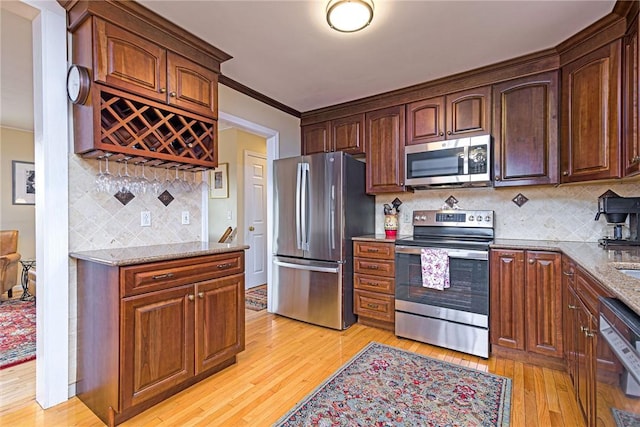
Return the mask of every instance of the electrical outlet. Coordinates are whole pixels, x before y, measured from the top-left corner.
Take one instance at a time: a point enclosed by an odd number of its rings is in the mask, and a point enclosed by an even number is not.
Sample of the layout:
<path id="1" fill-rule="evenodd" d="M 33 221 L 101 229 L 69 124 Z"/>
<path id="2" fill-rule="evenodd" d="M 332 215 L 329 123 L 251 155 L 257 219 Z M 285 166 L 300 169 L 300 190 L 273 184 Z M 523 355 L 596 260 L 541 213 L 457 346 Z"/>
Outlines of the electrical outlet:
<path id="1" fill-rule="evenodd" d="M 141 214 L 141 226 L 151 226 L 151 215 L 150 211 L 142 211 Z"/>
<path id="2" fill-rule="evenodd" d="M 227 212 L 227 220 L 232 220 L 232 212 L 233 211 L 229 210 Z"/>
<path id="3" fill-rule="evenodd" d="M 411 221 L 411 212 L 407 210 L 404 210 L 402 214 L 402 219 L 403 223 L 410 223 Z"/>
<path id="4" fill-rule="evenodd" d="M 183 225 L 187 225 L 190 224 L 190 219 L 189 212 L 187 211 L 182 211 L 182 217 L 181 215 Z"/>

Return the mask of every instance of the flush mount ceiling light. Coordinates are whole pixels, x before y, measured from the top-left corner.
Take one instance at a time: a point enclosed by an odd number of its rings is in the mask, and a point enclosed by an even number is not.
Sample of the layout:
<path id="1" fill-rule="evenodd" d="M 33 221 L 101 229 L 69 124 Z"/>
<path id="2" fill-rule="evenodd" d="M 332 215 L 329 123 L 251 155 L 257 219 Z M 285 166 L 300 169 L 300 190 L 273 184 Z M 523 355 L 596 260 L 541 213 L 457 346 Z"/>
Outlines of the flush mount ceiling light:
<path id="1" fill-rule="evenodd" d="M 327 21 L 330 27 L 341 32 L 354 32 L 360 30 L 369 25 L 373 17 L 373 0 L 330 0 L 327 6 Z"/>

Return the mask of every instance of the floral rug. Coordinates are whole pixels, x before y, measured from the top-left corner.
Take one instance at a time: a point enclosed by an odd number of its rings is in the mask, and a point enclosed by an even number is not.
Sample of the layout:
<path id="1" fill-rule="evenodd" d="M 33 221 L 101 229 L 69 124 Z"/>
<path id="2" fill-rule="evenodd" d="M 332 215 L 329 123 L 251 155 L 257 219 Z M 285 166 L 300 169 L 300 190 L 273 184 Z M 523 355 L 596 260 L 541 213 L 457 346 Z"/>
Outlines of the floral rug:
<path id="1" fill-rule="evenodd" d="M 22 301 L 18 299 L 12 299 L 0 302 L 0 369 L 4 369 L 36 358 L 36 317 L 35 300 L 27 301 Z"/>
<path id="2" fill-rule="evenodd" d="M 245 292 L 245 308 L 255 311 L 259 311 L 267 308 L 267 285 L 262 285 L 250 289 Z"/>
<path id="3" fill-rule="evenodd" d="M 629 427 L 640 426 L 640 417 L 639 415 L 624 411 L 615 408 L 611 408 L 614 418 L 617 427 Z"/>
<path id="4" fill-rule="evenodd" d="M 509 426 L 511 390 L 511 379 L 460 366 L 381 344 L 372 342 L 279 420 L 274 426 L 467 426 Z"/>

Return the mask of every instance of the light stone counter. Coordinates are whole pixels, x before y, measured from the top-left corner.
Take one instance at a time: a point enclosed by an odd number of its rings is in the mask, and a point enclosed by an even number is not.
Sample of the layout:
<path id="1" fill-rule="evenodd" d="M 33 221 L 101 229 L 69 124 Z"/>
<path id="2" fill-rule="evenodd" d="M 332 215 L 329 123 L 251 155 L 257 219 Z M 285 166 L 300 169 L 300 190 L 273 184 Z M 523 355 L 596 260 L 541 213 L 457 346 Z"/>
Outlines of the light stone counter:
<path id="1" fill-rule="evenodd" d="M 246 250 L 250 246 L 239 244 L 227 244 L 208 242 L 190 242 L 186 243 L 181 243 L 145 246 L 96 250 L 76 252 L 69 253 L 70 257 L 99 263 L 108 265 L 121 266 L 185 258 Z"/>
<path id="2" fill-rule="evenodd" d="M 390 238 L 383 234 L 371 234 L 369 235 L 364 235 L 351 238 L 354 241 L 361 241 L 382 242 L 386 242 L 395 243 L 397 240 L 411 236 L 398 236 L 394 238 Z"/>
<path id="3" fill-rule="evenodd" d="M 594 242 L 573 242 L 530 240 L 497 239 L 491 245 L 491 249 L 518 249 L 541 250 L 561 252 L 571 258 L 601 283 L 604 288 L 609 290 L 635 312 L 640 314 L 640 280 L 621 273 L 617 269 L 640 269 L 640 247 L 632 247 L 604 249 Z"/>

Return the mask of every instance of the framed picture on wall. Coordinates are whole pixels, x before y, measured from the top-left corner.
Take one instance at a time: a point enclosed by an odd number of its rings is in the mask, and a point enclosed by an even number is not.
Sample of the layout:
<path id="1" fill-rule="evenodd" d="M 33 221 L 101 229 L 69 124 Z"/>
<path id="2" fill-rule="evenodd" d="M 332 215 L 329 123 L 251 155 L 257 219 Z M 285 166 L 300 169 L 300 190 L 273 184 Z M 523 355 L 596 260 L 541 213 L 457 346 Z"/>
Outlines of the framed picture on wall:
<path id="1" fill-rule="evenodd" d="M 220 163 L 218 167 L 210 172 L 210 198 L 229 198 L 228 185 L 228 163 Z"/>
<path id="2" fill-rule="evenodd" d="M 35 168 L 33 162 L 12 161 L 12 204 L 17 205 L 35 205 Z"/>

